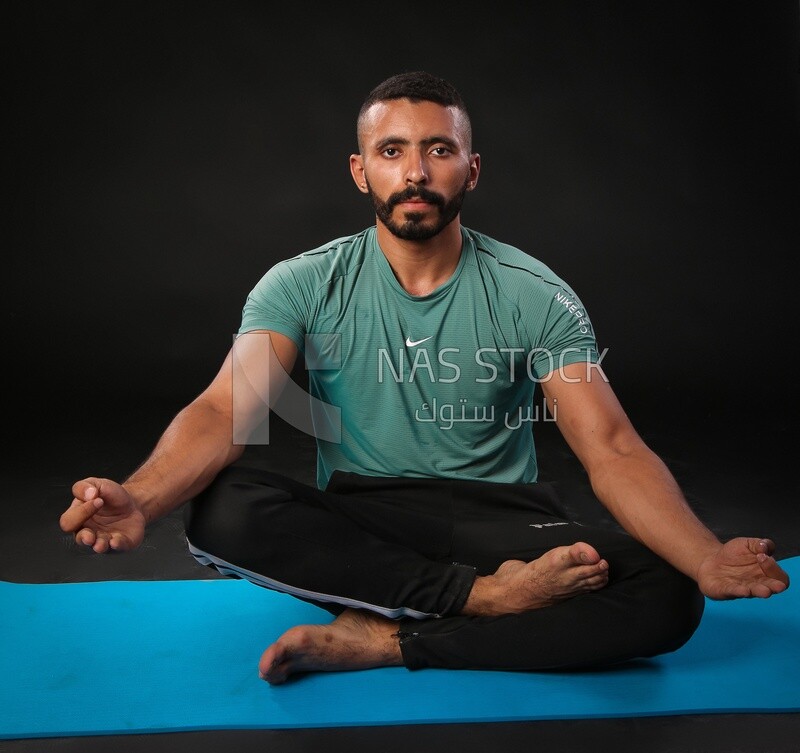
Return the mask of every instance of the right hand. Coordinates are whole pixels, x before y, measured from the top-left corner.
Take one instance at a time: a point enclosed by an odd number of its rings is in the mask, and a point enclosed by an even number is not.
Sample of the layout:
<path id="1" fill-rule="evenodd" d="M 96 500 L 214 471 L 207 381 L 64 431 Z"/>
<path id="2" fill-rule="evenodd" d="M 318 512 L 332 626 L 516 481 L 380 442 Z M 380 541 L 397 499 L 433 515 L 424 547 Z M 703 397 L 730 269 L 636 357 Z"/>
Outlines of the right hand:
<path id="1" fill-rule="evenodd" d="M 104 553 L 110 549 L 120 551 L 133 549 L 139 546 L 143 540 L 146 521 L 144 515 L 134 499 L 122 485 L 109 479 L 90 477 L 77 482 L 71 487 L 74 498 L 71 505 L 60 517 L 60 526 L 63 531 L 75 534 L 75 540 L 77 544 L 91 547 L 96 553 Z"/>

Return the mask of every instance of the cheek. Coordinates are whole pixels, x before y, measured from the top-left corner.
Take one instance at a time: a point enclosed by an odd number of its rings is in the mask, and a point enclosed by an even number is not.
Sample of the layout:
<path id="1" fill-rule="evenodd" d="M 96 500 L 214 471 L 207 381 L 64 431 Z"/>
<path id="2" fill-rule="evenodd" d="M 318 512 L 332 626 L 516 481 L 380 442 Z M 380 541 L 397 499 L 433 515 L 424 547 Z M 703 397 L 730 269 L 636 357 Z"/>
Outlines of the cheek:
<path id="1" fill-rule="evenodd" d="M 364 172 L 364 179 L 368 187 L 369 192 L 375 197 L 385 202 L 391 195 L 400 191 L 405 187 L 404 181 L 399 179 L 394 175 L 385 170 L 373 170 L 375 169 Z"/>
<path id="2" fill-rule="evenodd" d="M 456 173 L 449 176 L 446 189 L 449 197 L 454 197 L 467 189 L 471 180 L 471 174 L 468 167 L 464 170 Z"/>
<path id="3" fill-rule="evenodd" d="M 368 183 L 373 187 L 382 186 L 393 186 L 399 180 L 399 171 L 394 167 L 394 163 L 389 163 L 385 164 L 379 163 L 374 163 L 364 167 L 364 176 Z"/>

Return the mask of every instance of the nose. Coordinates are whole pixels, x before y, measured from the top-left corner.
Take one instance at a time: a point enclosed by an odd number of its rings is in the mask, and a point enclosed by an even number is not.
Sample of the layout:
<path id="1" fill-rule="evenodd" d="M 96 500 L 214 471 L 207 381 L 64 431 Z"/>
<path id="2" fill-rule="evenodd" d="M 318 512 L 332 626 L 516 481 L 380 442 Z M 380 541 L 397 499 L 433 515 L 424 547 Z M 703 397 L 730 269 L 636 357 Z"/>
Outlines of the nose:
<path id="1" fill-rule="evenodd" d="M 420 150 L 410 150 L 408 154 L 406 164 L 405 179 L 408 184 L 419 184 L 427 182 L 428 178 L 428 171 L 425 156 Z"/>

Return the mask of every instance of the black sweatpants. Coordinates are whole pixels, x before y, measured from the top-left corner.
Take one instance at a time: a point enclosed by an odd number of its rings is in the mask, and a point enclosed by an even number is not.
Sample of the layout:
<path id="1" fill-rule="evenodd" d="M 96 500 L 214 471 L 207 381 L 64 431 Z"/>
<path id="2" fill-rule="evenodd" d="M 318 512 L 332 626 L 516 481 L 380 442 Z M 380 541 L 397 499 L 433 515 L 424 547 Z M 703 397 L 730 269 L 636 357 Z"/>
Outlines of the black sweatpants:
<path id="1" fill-rule="evenodd" d="M 595 667 L 672 651 L 686 643 L 700 622 L 705 600 L 695 583 L 625 533 L 587 526 L 567 519 L 550 484 L 507 484 L 439 479 L 377 478 L 336 471 L 325 491 L 264 470 L 234 465 L 224 470 L 208 488 L 187 506 L 185 523 L 189 547 L 198 560 L 223 572 L 310 601 L 337 613 L 348 607 L 364 608 L 397 620 L 404 663 L 410 669 L 427 667 L 514 670 L 541 670 Z M 497 617 L 468 617 L 460 614 L 476 576 L 491 574 L 507 559 L 534 560 L 550 549 L 580 541 L 591 543 L 609 563 L 609 582 L 606 588 L 578 595 L 548 607 Z"/>

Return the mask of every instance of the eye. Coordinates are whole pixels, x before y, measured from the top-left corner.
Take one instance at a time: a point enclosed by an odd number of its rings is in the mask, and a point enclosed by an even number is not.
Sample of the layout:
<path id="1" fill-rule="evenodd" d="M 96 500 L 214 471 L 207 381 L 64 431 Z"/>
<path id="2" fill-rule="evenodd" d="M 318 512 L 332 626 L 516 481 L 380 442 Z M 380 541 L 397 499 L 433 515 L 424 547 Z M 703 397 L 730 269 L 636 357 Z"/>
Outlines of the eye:
<path id="1" fill-rule="evenodd" d="M 437 156 L 446 156 L 452 152 L 447 146 L 439 145 L 432 148 L 431 153 Z"/>
<path id="2" fill-rule="evenodd" d="M 383 150 L 382 154 L 387 157 L 391 158 L 397 156 L 398 152 L 397 148 L 393 147 L 388 147 Z"/>

